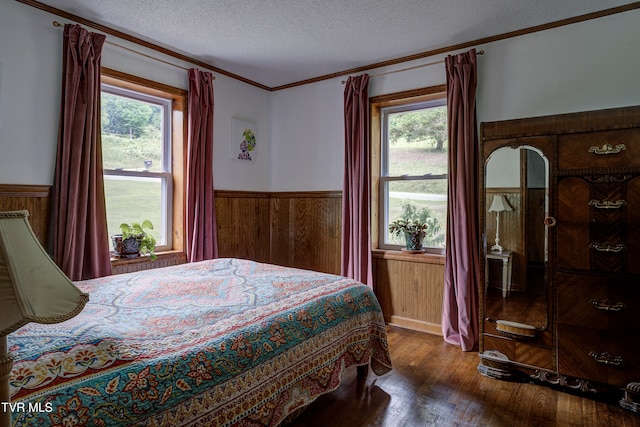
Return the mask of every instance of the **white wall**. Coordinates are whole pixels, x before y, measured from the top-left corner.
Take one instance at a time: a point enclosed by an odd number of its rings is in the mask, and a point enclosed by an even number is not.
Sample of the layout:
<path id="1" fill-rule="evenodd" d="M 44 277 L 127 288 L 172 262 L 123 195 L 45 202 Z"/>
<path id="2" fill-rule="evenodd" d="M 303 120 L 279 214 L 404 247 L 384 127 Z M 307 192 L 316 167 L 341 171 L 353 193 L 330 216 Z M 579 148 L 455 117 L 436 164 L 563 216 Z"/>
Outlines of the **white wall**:
<path id="1" fill-rule="evenodd" d="M 338 80 L 329 80 L 314 84 L 297 87 L 272 93 L 271 106 L 272 130 L 271 138 L 272 144 L 271 158 L 272 162 L 271 179 L 271 191 L 289 191 L 342 190 L 344 137 L 342 97 L 343 87 Z"/>
<path id="2" fill-rule="evenodd" d="M 640 10 L 619 14 L 479 46 L 476 50 L 485 50 L 485 55 L 478 57 L 479 77 L 477 110 L 478 122 L 501 120 L 634 105 L 640 104 L 640 56 L 637 44 L 640 39 Z M 343 86 L 340 78 L 281 91 L 275 94 L 271 103 L 274 166 L 271 172 L 272 191 L 298 190 L 340 190 L 343 158 L 342 144 L 343 136 L 342 100 Z M 371 78 L 369 92 L 373 96 L 447 83 L 443 63 L 419 69 Z M 394 69 L 402 69 L 439 60 L 444 57 L 433 57 L 382 69 L 368 71 L 371 75 Z M 328 152 L 317 152 L 324 147 Z"/>
<path id="3" fill-rule="evenodd" d="M 479 62 L 478 121 L 489 121 L 636 105 L 640 104 L 640 50 L 637 45 L 640 35 L 640 9 L 489 44 L 483 47 L 487 53 Z"/>
<path id="4" fill-rule="evenodd" d="M 64 21 L 58 17 L 12 0 L 0 0 L 0 184 L 17 184 L 50 185 L 53 181 L 59 114 L 61 70 L 62 29 L 51 26 L 53 20 Z M 221 75 L 216 75 L 214 86 L 215 95 L 214 126 L 214 184 L 217 189 L 269 191 L 270 133 L 269 92 Z M 103 66 L 184 89 L 188 86 L 187 72 L 183 69 L 152 60 L 105 43 L 102 56 Z M 256 123 L 257 153 L 255 161 L 245 163 L 231 160 L 231 129 L 233 116 Z M 187 68 L 191 65 L 112 37 L 107 35 L 107 41 L 129 47 Z"/>
<path id="5" fill-rule="evenodd" d="M 640 37 L 640 9 L 480 46 L 487 53 L 479 58 L 478 117 L 479 122 L 571 112 L 640 104 L 640 58 L 636 44 Z M 215 88 L 214 161 L 214 183 L 217 189 L 265 191 L 341 190 L 343 177 L 343 77 L 275 92 L 268 92 L 223 76 L 216 76 Z M 62 31 L 50 25 L 55 16 L 11 0 L 0 0 L 0 183 L 50 185 L 53 179 L 58 121 Z M 105 45 L 102 65 L 182 88 L 187 88 L 186 71 L 141 57 L 111 46 Z M 372 78 L 369 93 L 373 96 L 446 83 L 443 63 L 423 68 Z M 230 160 L 231 121 L 233 117 L 255 121 L 257 134 L 257 154 L 254 162 L 246 163 Z M 441 56 L 370 71 L 371 74 L 442 60 Z M 113 42 L 129 46 L 127 42 L 108 37 Z M 165 59 L 188 67 L 172 58 Z"/>
<path id="6" fill-rule="evenodd" d="M 1 5 L 0 22 L 0 62 L 2 70 L 0 85 L 0 183 L 37 184 L 52 184 L 55 164 L 55 150 L 60 99 L 59 92 L 61 77 L 61 33 L 51 25 L 52 16 L 42 13 L 32 13 L 34 9 L 9 0 L 0 0 Z"/>

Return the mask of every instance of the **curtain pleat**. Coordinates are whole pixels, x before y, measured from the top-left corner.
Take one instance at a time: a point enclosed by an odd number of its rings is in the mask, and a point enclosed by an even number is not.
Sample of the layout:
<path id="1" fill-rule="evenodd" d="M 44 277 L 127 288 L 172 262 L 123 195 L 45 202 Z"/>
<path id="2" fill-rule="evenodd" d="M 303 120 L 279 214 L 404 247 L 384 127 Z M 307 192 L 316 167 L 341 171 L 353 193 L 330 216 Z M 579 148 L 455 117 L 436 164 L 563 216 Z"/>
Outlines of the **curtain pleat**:
<path id="1" fill-rule="evenodd" d="M 192 262 L 216 258 L 218 254 L 213 179 L 213 126 L 214 100 L 213 75 L 208 72 L 202 72 L 196 69 L 188 70 L 189 86 L 188 104 L 189 123 L 187 157 L 186 210 L 186 245 L 188 262 Z"/>
<path id="2" fill-rule="evenodd" d="M 51 200 L 49 249 L 55 262 L 71 280 L 81 280 L 110 275 L 111 271 L 102 165 L 100 113 L 100 72 L 101 52 L 106 36 L 91 33 L 77 25 L 66 24 L 63 35 L 63 57 L 61 107 L 55 174 Z"/>
<path id="3" fill-rule="evenodd" d="M 345 85 L 344 97 L 345 151 L 344 179 L 342 201 L 342 251 L 341 274 L 373 287 L 371 252 L 370 220 L 371 183 L 369 134 L 370 130 L 370 114 L 368 94 L 368 86 L 369 78 L 367 74 L 354 77 L 349 77 Z"/>
<path id="4" fill-rule="evenodd" d="M 478 300 L 479 270 L 479 232 L 478 170 L 479 152 L 477 133 L 476 107 L 477 67 L 475 49 L 465 53 L 446 58 L 448 119 L 449 163 L 447 239 L 445 266 L 445 285 L 443 302 L 442 329 L 445 340 L 450 343 L 460 345 L 463 351 L 472 351 L 477 347 L 479 336 Z"/>

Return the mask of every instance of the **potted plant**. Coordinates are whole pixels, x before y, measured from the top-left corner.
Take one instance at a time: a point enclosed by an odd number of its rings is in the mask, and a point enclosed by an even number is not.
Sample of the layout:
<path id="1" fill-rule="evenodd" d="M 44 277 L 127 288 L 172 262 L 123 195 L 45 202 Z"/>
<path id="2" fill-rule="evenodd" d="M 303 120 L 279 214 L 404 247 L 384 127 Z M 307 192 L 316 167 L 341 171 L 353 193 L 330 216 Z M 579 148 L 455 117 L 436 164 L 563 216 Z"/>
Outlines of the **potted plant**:
<path id="1" fill-rule="evenodd" d="M 399 236 L 404 235 L 406 245 L 406 249 L 411 251 L 422 250 L 423 241 L 427 234 L 428 224 L 420 221 L 399 219 L 389 224 L 389 230 L 392 235 Z"/>
<path id="2" fill-rule="evenodd" d="M 144 220 L 141 224 L 133 221 L 131 224 L 124 223 L 119 226 L 123 234 L 112 236 L 112 240 L 114 249 L 121 257 L 128 258 L 134 258 L 140 256 L 141 254 L 150 256 L 152 260 L 156 259 L 155 249 L 156 241 L 154 237 L 145 230 L 152 230 L 154 225 L 148 220 Z"/>
<path id="3" fill-rule="evenodd" d="M 426 236 L 429 225 L 428 221 L 430 214 L 428 208 L 423 208 L 421 212 L 418 212 L 415 206 L 410 203 L 403 203 L 402 207 L 403 211 L 402 218 L 394 221 L 389 224 L 388 228 L 391 234 L 397 237 L 404 236 L 407 250 L 414 251 L 422 251 L 423 241 Z"/>

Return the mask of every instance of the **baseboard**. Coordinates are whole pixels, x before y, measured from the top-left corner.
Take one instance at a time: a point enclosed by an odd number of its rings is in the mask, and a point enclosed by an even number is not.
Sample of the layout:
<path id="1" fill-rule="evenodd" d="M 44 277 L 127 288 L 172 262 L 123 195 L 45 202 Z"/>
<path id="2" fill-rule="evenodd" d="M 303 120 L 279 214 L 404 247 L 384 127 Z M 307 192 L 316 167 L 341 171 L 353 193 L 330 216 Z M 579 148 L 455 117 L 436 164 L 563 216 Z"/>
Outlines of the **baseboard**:
<path id="1" fill-rule="evenodd" d="M 414 319 L 406 318 L 401 316 L 393 315 L 385 315 L 385 321 L 390 325 L 401 327 L 407 329 L 423 332 L 435 335 L 442 336 L 442 329 L 440 324 L 436 324 Z"/>

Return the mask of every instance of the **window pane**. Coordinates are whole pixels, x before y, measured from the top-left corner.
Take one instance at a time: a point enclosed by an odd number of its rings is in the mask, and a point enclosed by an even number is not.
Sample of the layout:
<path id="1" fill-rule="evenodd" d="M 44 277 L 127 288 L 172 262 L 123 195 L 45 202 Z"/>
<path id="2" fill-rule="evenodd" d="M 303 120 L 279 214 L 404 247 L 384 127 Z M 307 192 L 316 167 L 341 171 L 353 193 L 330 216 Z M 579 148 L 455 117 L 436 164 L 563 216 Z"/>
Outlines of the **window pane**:
<path id="1" fill-rule="evenodd" d="M 109 235 L 121 234 L 119 224 L 135 222 L 141 223 L 146 219 L 150 220 L 154 227 L 152 234 L 156 239 L 158 246 L 166 245 L 166 237 L 164 232 L 163 209 L 162 203 L 164 178 L 145 178 L 104 175 L 105 192 Z"/>
<path id="2" fill-rule="evenodd" d="M 434 179 L 428 180 L 394 181 L 387 182 L 384 188 L 385 198 L 388 202 L 388 216 L 385 222 L 385 243 L 392 244 L 404 245 L 404 238 L 392 236 L 388 230 L 388 224 L 399 219 L 408 219 L 407 215 L 415 214 L 419 216 L 429 224 L 426 237 L 423 244 L 428 247 L 444 248 L 447 210 L 447 179 Z"/>
<path id="3" fill-rule="evenodd" d="M 101 111 L 103 165 L 105 169 L 116 169 L 159 172 L 164 172 L 162 159 L 163 147 L 163 107 L 155 104 L 107 93 L 103 91 L 101 100 L 102 104 Z"/>
<path id="4" fill-rule="evenodd" d="M 417 110 L 392 113 L 388 114 L 387 136 L 388 146 L 388 176 L 411 175 L 415 176 L 429 173 L 436 175 L 447 173 L 447 156 L 446 105 Z"/>

